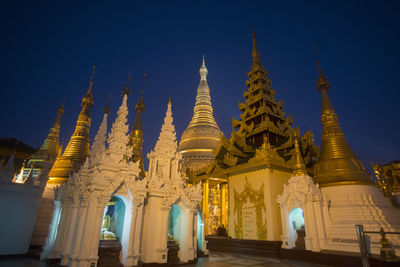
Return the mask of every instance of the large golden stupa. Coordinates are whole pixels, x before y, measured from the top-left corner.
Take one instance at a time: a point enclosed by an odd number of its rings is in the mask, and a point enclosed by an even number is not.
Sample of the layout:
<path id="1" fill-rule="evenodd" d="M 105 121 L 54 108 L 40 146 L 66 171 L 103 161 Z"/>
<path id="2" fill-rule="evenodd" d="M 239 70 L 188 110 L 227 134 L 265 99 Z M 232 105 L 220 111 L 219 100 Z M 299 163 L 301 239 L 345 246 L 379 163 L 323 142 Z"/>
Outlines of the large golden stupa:
<path id="1" fill-rule="evenodd" d="M 205 63 L 204 56 L 203 58 L 203 62 L 199 71 L 201 79 L 197 91 L 196 101 L 194 109 L 194 113 L 192 119 L 187 128 L 182 135 L 178 150 L 182 157 L 182 162 L 181 169 L 184 173 L 188 169 L 196 170 L 205 166 L 212 162 L 214 158 L 213 151 L 218 146 L 220 137 L 222 133 L 219 128 L 213 116 L 213 110 L 211 102 L 210 91 L 206 78 L 208 73 Z"/>

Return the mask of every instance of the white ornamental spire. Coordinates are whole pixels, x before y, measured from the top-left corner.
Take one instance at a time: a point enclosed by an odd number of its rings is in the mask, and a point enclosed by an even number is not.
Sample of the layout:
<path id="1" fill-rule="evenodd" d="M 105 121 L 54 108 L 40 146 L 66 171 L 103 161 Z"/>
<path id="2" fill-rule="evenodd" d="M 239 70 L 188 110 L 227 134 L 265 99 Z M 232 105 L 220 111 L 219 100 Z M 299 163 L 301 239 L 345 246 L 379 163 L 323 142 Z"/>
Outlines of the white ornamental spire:
<path id="1" fill-rule="evenodd" d="M 128 132 L 129 128 L 127 122 L 128 111 L 127 104 L 127 94 L 129 91 L 124 89 L 124 94 L 122 103 L 117 113 L 117 117 L 114 122 L 107 140 L 108 144 L 108 151 L 115 154 L 119 154 L 123 157 L 126 151 L 128 142 Z"/>
<path id="2" fill-rule="evenodd" d="M 172 103 L 171 102 L 171 98 L 169 98 L 167 111 L 164 119 L 164 123 L 162 126 L 160 134 L 154 150 L 157 153 L 161 153 L 166 154 L 172 156 L 176 153 L 177 149 L 177 144 L 176 137 L 175 128 L 173 124 L 173 120 L 171 108 Z"/>
<path id="3" fill-rule="evenodd" d="M 201 80 L 205 80 L 206 82 L 206 76 L 207 78 L 208 71 L 205 64 L 205 57 L 203 54 L 203 58 L 202 65 L 199 71 L 201 78 Z"/>
<path id="4" fill-rule="evenodd" d="M 107 120 L 109 112 L 109 107 L 107 104 L 104 109 L 104 113 L 103 120 L 98 130 L 91 148 L 90 155 L 91 159 L 93 160 L 99 154 L 105 150 L 105 146 L 107 130 Z"/>

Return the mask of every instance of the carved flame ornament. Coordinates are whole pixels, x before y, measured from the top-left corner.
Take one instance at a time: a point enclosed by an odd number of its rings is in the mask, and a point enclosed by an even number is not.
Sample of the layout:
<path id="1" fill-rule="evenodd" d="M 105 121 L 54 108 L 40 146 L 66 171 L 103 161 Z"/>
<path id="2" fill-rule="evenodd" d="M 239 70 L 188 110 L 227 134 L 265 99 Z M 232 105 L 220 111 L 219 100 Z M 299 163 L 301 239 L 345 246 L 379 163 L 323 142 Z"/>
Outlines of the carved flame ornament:
<path id="1" fill-rule="evenodd" d="M 266 213 L 266 208 L 264 200 L 264 182 L 261 186 L 259 190 L 252 189 L 246 177 L 245 182 L 244 190 L 239 194 L 234 188 L 234 213 L 236 220 L 234 223 L 235 238 L 243 239 L 243 220 L 242 209 L 244 204 L 248 201 L 254 204 L 256 211 L 257 237 L 258 240 L 267 240 L 267 220 L 265 217 L 264 221 L 262 215 Z"/>

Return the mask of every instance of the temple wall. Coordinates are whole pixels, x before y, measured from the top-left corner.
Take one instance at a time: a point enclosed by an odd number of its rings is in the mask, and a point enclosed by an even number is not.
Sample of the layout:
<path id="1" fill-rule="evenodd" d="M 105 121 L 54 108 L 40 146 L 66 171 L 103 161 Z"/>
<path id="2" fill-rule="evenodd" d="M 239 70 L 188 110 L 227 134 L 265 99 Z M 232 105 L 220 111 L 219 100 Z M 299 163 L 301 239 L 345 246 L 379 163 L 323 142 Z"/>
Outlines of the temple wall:
<path id="1" fill-rule="evenodd" d="M 262 170 L 253 171 L 231 176 L 229 178 L 229 233 L 233 238 L 244 239 L 252 239 L 276 241 L 279 240 L 282 233 L 282 226 L 279 206 L 276 201 L 277 195 L 281 193 L 283 189 L 283 185 L 287 182 L 291 174 L 283 171 L 271 169 L 260 169 Z M 246 201 L 241 201 L 237 198 L 235 199 L 235 192 L 242 195 L 245 191 L 246 185 L 246 177 L 250 190 L 246 197 Z M 263 198 L 257 200 L 255 204 L 251 201 L 249 196 L 254 193 L 261 198 L 263 193 Z M 262 207 L 263 203 L 265 206 L 265 211 Z M 259 190 L 263 187 L 263 192 Z M 239 206 L 235 210 L 235 205 Z M 242 229 L 239 228 L 242 224 Z M 241 215 L 239 205 L 241 208 Z"/>
<path id="2" fill-rule="evenodd" d="M 37 216 L 43 188 L 37 186 L 13 183 L 11 184 L 1 184 L 0 189 L 0 203 L 2 203 L 1 211 L 0 244 L 0 255 L 20 254 L 24 254 L 28 252 L 35 221 Z"/>

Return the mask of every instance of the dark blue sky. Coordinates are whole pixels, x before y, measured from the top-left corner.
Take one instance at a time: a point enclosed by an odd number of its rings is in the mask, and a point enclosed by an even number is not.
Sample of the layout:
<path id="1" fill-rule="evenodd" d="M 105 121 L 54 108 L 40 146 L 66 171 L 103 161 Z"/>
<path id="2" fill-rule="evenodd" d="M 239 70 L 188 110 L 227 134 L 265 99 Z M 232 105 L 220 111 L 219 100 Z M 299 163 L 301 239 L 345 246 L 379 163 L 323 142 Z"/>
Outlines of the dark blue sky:
<path id="1" fill-rule="evenodd" d="M 246 72 L 251 68 L 251 34 L 254 27 L 263 64 L 270 74 L 277 99 L 284 101 L 284 112 L 294 115 L 294 125 L 300 127 L 302 133 L 309 129 L 314 132 L 316 143 L 320 145 L 320 94 L 315 88 L 317 73 L 312 45 L 317 43 L 322 67 L 332 86 L 329 93 L 345 135 L 358 156 L 366 163 L 378 160 L 385 162 L 400 158 L 400 72 L 399 68 L 400 56 L 400 6 L 398 1 L 143 1 L 116 2 L 112 1 L 95 1 L 88 3 L 79 1 L 0 1 L 0 75 L 1 87 L 0 110 L 0 137 L 14 137 L 36 148 L 42 143 L 54 119 L 56 109 L 63 100 L 65 88 L 69 88 L 62 125 L 62 139 L 65 146 L 73 132 L 80 109 L 80 102 L 88 87 L 92 64 L 96 65 L 91 137 L 97 131 L 108 94 L 112 94 L 111 104 L 112 120 L 121 101 L 121 91 L 127 79 L 128 74 L 132 72 L 129 124 L 133 125 L 135 104 L 138 98 L 144 72 L 149 73 L 145 89 L 144 138 L 144 155 L 154 147 L 165 113 L 168 97 L 173 98 L 173 113 L 178 139 L 192 117 L 202 55 L 205 54 L 215 118 L 226 136 L 230 137 L 232 116 L 239 118 L 237 104 L 245 88 Z"/>

